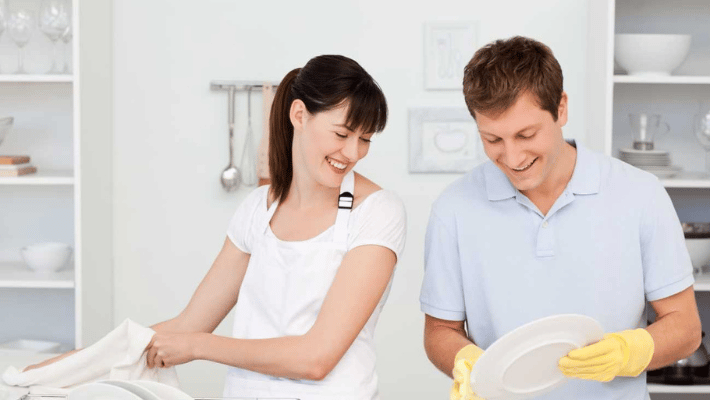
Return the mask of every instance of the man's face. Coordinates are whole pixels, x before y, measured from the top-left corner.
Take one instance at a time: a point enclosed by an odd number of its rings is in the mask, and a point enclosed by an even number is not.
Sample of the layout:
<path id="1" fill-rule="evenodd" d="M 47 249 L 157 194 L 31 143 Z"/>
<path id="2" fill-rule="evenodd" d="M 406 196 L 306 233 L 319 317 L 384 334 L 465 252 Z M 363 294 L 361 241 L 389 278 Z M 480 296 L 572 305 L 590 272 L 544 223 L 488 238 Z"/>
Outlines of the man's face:
<path id="1" fill-rule="evenodd" d="M 554 120 L 550 112 L 540 108 L 533 94 L 525 91 L 512 106 L 499 115 L 492 116 L 476 113 L 476 120 L 486 155 L 502 170 L 516 188 L 522 192 L 543 188 L 547 185 L 555 185 L 555 167 L 565 144 L 561 129 L 567 123 L 567 95 L 563 93 L 558 112 L 558 120 Z"/>

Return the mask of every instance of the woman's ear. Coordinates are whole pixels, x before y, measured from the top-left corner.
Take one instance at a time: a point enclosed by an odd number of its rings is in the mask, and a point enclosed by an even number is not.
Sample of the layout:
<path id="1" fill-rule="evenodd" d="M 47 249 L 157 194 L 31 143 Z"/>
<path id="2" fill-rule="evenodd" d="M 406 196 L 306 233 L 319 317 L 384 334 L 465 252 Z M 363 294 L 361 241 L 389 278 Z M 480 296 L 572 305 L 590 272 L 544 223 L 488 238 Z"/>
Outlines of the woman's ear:
<path id="1" fill-rule="evenodd" d="M 289 115 L 291 123 L 294 127 L 294 131 L 301 131 L 305 122 L 305 118 L 307 117 L 307 110 L 305 104 L 302 100 L 297 99 L 292 102 Z"/>

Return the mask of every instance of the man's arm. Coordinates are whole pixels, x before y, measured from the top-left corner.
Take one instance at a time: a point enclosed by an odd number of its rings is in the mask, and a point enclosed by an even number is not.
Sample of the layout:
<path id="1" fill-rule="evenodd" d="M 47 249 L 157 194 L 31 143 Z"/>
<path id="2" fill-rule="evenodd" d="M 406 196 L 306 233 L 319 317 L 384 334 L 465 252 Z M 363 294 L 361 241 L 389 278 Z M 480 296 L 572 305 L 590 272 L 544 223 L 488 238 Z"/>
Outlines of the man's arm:
<path id="1" fill-rule="evenodd" d="M 647 331 L 651 334 L 654 342 L 654 354 L 647 368 L 649 370 L 658 369 L 690 355 L 698 348 L 701 342 L 701 324 L 699 316 L 693 287 L 691 286 L 683 291 L 666 298 L 650 302 L 657 315 L 656 321 L 647 327 Z"/>
<path id="2" fill-rule="evenodd" d="M 467 345 L 473 344 L 467 337 L 464 325 L 466 321 L 452 321 L 440 319 L 425 314 L 424 344 L 426 353 L 430 361 L 440 370 L 453 379 L 452 372 L 454 366 L 454 362 L 457 352 Z"/>

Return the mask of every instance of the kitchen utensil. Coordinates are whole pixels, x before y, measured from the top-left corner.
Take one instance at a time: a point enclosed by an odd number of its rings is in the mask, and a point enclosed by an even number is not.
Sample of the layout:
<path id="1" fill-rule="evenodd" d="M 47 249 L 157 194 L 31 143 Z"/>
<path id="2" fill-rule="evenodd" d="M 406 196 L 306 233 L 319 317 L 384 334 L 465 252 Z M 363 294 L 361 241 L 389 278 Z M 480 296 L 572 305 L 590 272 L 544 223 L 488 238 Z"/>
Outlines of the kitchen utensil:
<path id="1" fill-rule="evenodd" d="M 247 128 L 244 141 L 241 161 L 240 166 L 240 170 L 242 174 L 242 183 L 247 186 L 255 186 L 258 180 L 256 172 L 256 156 L 253 141 L 253 133 L 251 113 L 251 99 L 252 89 L 250 85 L 247 90 Z"/>
<path id="2" fill-rule="evenodd" d="M 685 242 L 688 250 L 693 268 L 698 271 L 702 271 L 702 268 L 710 263 L 710 234 L 700 234 L 692 235 L 686 234 Z"/>
<path id="3" fill-rule="evenodd" d="M 539 319 L 522 326 L 506 334 L 492 344 L 475 364 L 471 373 L 471 384 L 475 393 L 488 400 L 504 399 L 512 400 L 538 396 L 563 384 L 567 379 L 558 368 L 558 361 L 570 351 L 587 345 L 603 338 L 603 329 L 597 321 L 588 316 L 573 314 L 561 314 Z"/>
<path id="4" fill-rule="evenodd" d="M 71 46 L 69 44 L 73 37 L 73 32 L 71 24 L 71 20 L 70 19 L 68 26 L 62 34 L 61 38 L 64 45 L 65 50 L 64 52 L 62 73 L 70 73 Z"/>
<path id="5" fill-rule="evenodd" d="M 48 273 L 57 271 L 66 265 L 72 252 L 71 246 L 67 244 L 54 242 L 47 242 L 26 246 L 21 249 L 21 255 L 28 267 L 38 273 Z"/>
<path id="6" fill-rule="evenodd" d="M 228 116 L 229 138 L 229 162 L 227 166 L 221 174 L 221 183 L 224 189 L 228 192 L 230 192 L 238 188 L 241 182 L 241 177 L 239 169 L 233 164 L 233 157 L 234 149 L 233 151 L 234 131 L 234 104 L 236 88 L 230 87 L 228 91 Z"/>
<path id="7" fill-rule="evenodd" d="M 52 65 L 49 72 L 54 73 L 61 72 L 58 63 L 58 42 L 62 35 L 69 25 L 69 13 L 68 6 L 64 0 L 42 0 L 39 11 L 38 24 L 40 29 L 52 43 L 53 51 Z"/>
<path id="8" fill-rule="evenodd" d="M 0 143 L 1 145 L 4 139 L 10 131 L 13 125 L 14 119 L 13 117 L 1 117 L 0 120 Z"/>
<path id="9" fill-rule="evenodd" d="M 668 366 L 649 373 L 658 378 L 654 378 L 657 382 L 660 378 L 663 383 L 672 384 L 692 384 L 701 381 L 707 380 L 710 375 L 710 360 L 707 349 L 701 341 L 700 347 L 689 356 L 678 361 Z M 705 331 L 701 335 L 705 337 Z"/>
<path id="10" fill-rule="evenodd" d="M 669 125 L 666 123 L 661 121 L 660 115 L 654 114 L 650 115 L 645 113 L 631 113 L 629 116 L 629 121 L 632 129 L 633 143 L 633 148 L 637 150 L 654 150 L 654 136 L 666 133 L 670 130 Z"/>
<path id="11" fill-rule="evenodd" d="M 691 35 L 671 34 L 615 34 L 614 54 L 615 59 L 621 67 L 627 71 L 629 75 L 656 77 L 669 76 L 685 59 L 689 51 L 691 40 Z"/>
<path id="12" fill-rule="evenodd" d="M 710 110 L 706 110 L 705 112 L 702 112 L 696 115 L 694 119 L 694 131 L 697 138 L 706 151 L 706 161 L 705 163 L 707 172 L 710 172 Z"/>
<path id="13" fill-rule="evenodd" d="M 26 72 L 24 68 L 24 48 L 27 44 L 32 36 L 34 25 L 34 17 L 29 11 L 20 9 L 11 13 L 8 22 L 8 33 L 13 41 L 19 49 L 18 56 L 18 70 L 15 72 L 21 74 Z"/>

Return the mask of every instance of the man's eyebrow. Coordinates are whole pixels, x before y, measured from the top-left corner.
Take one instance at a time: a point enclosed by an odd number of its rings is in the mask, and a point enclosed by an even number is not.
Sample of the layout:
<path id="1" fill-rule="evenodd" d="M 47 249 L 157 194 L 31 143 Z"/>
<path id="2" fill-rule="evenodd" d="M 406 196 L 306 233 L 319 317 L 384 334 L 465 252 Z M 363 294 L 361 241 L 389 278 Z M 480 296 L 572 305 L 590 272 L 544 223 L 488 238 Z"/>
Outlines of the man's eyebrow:
<path id="1" fill-rule="evenodd" d="M 532 124 L 519 130 L 519 131 L 514 134 L 517 135 L 529 130 L 534 129 L 539 127 L 541 125 L 538 123 L 536 124 Z M 497 137 L 499 136 L 493 134 L 479 129 L 479 132 L 483 134 Z"/>

